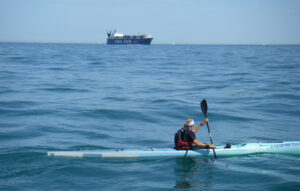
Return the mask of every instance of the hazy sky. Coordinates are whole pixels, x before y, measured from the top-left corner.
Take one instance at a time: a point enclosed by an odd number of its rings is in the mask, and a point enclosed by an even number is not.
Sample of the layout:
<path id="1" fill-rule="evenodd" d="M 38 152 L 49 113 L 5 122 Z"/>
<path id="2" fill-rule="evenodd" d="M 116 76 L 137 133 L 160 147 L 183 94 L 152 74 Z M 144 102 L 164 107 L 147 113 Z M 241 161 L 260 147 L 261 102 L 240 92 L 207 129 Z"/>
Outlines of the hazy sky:
<path id="1" fill-rule="evenodd" d="M 154 37 L 153 43 L 188 43 L 247 44 L 251 43 L 284 44 L 300 44 L 300 0 L 0 0 L 0 41 L 43 42 L 106 42 L 106 31 L 117 29 L 119 33 L 132 34 L 148 33 Z"/>

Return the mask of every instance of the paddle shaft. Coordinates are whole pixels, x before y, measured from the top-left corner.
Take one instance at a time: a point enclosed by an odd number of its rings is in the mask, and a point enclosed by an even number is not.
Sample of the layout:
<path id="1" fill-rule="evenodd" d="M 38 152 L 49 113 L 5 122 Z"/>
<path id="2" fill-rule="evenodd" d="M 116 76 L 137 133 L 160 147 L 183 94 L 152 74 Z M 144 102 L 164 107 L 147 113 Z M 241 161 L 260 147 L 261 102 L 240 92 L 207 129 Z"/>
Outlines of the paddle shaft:
<path id="1" fill-rule="evenodd" d="M 212 145 L 213 143 L 213 142 L 210 130 L 208 122 L 206 125 L 207 125 L 209 135 L 211 143 Z M 217 157 L 214 147 L 213 149 L 214 157 L 217 158 Z M 205 112 L 204 115 L 206 119 L 207 117 L 206 113 Z"/>

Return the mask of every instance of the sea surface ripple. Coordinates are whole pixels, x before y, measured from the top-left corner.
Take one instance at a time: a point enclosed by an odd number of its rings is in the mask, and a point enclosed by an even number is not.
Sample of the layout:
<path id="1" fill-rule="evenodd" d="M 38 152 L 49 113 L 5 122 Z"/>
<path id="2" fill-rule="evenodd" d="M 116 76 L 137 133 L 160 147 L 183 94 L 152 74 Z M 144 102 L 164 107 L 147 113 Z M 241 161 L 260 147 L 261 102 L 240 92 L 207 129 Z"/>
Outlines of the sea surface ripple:
<path id="1" fill-rule="evenodd" d="M 229 143 L 300 141 L 300 46 L 262 46 L 188 45 L 114 46 L 92 44 L 49 44 L 27 43 L 0 43 L 0 190 L 231 190 L 298 190 L 300 185 L 299 156 L 265 155 L 254 155 L 213 160 L 200 158 L 176 158 L 120 160 L 48 158 L 45 152 L 53 150 L 84 150 L 126 148 L 160 148 L 173 147 L 173 135 L 183 124 L 186 119 L 193 118 L 197 125 L 204 119 L 199 104 L 204 97 L 208 103 L 208 115 L 214 143 L 218 145 Z M 206 126 L 197 133 L 197 139 L 208 143 L 209 139 Z"/>

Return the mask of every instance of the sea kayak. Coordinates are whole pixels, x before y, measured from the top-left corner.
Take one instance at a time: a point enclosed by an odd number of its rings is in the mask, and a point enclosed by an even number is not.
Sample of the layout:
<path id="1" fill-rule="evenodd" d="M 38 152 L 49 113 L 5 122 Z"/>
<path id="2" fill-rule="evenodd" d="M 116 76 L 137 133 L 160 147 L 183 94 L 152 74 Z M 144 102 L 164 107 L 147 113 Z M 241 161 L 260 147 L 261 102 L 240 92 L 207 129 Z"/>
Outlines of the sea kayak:
<path id="1" fill-rule="evenodd" d="M 134 158 L 157 157 L 191 157 L 202 156 L 213 157 L 214 155 L 212 149 L 183 150 L 177 150 L 173 148 L 153 148 L 144 150 L 136 149 L 129 149 L 99 150 L 87 151 L 89 150 L 71 151 L 55 151 L 47 152 L 48 157 L 79 157 L 83 158 L 87 157 L 110 158 Z M 217 156 L 220 157 L 242 155 L 260 153 L 272 153 L 287 154 L 300 155 L 300 141 L 272 143 L 252 143 L 238 144 L 232 145 L 228 144 L 223 146 L 216 146 L 215 151 Z"/>

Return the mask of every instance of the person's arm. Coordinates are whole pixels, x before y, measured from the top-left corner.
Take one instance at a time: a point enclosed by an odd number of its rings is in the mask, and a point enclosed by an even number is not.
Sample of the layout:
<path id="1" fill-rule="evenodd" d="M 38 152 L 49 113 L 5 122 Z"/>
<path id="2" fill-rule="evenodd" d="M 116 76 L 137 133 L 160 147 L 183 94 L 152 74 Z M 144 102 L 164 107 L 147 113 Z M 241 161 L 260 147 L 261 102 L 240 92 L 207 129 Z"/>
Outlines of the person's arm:
<path id="1" fill-rule="evenodd" d="M 198 146 L 205 148 L 209 147 L 210 148 L 214 148 L 214 145 L 208 145 L 200 142 L 196 139 L 194 139 L 194 143 Z"/>
<path id="2" fill-rule="evenodd" d="M 204 118 L 206 119 L 198 126 L 194 129 L 192 131 L 195 133 L 204 125 L 208 123 L 209 122 L 208 118 Z"/>

